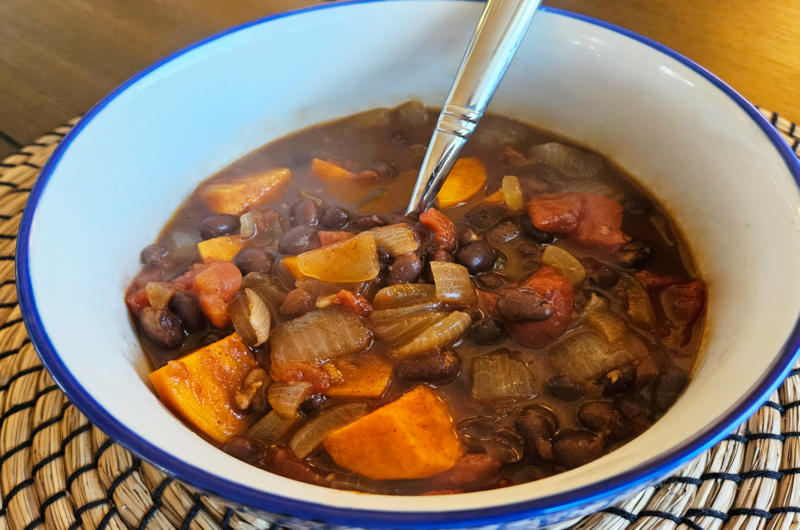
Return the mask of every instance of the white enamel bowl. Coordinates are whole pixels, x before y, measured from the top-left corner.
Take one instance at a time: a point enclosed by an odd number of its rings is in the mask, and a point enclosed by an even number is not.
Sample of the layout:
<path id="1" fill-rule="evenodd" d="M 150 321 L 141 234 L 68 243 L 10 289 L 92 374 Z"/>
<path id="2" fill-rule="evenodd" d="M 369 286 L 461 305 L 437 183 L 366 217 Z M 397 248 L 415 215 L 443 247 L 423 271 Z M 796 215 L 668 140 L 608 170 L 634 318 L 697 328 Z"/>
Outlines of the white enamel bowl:
<path id="1" fill-rule="evenodd" d="M 788 372 L 797 353 L 800 300 L 799 168 L 796 159 L 757 111 L 710 73 L 658 44 L 599 22 L 549 8 L 539 13 L 489 110 L 512 116 L 593 147 L 636 176 L 666 204 L 685 233 L 710 292 L 704 361 L 684 395 L 652 429 L 622 448 L 584 467 L 536 482 L 493 491 L 436 497 L 388 497 L 324 489 L 273 475 L 229 457 L 186 428 L 158 401 L 147 380 L 148 368 L 122 301 L 124 289 L 139 267 L 138 257 L 197 183 L 253 149 L 300 128 L 379 106 L 390 107 L 414 98 L 436 107 L 442 102 L 484 5 L 471 1 L 404 1 L 333 4 L 249 24 L 202 42 L 163 61 L 126 83 L 93 109 L 58 148 L 35 187 L 24 216 L 18 250 L 19 289 L 26 324 L 47 368 L 73 401 L 97 426 L 140 456 L 198 488 L 251 507 L 276 521 L 316 520 L 308 526 L 341 525 L 376 527 L 463 527 L 502 523 L 527 528 L 594 511 L 660 478 L 721 438 L 756 409 Z"/>

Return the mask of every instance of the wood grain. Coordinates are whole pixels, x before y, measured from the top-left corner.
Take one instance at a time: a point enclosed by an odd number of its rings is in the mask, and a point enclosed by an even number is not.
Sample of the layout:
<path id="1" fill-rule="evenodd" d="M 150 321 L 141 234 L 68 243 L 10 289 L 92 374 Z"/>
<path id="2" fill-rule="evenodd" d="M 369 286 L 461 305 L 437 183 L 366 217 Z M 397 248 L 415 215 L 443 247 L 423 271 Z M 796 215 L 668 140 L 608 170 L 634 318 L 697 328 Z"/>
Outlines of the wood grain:
<path id="1" fill-rule="evenodd" d="M 236 24 L 278 12 L 320 3 L 315 0 L 76 0 L 3 0 L 0 4 L 0 129 L 25 144 L 71 117 L 83 113 L 117 85 L 151 63 L 188 44 Z M 606 20 L 662 42 L 708 68 L 750 99 L 795 121 L 800 121 L 800 45 L 800 2 L 784 0 L 761 0 L 755 3 L 738 0 L 551 0 L 546 3 Z"/>

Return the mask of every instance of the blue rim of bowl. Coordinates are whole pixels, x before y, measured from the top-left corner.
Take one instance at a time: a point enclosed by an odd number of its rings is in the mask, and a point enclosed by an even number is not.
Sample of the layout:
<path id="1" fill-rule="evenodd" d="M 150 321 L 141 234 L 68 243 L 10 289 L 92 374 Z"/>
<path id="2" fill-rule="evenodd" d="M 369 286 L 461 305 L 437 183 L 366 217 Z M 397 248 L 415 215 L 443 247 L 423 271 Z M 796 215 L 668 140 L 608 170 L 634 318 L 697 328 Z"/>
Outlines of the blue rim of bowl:
<path id="1" fill-rule="evenodd" d="M 400 512 L 338 508 L 287 498 L 242 486 L 192 466 L 148 443 L 110 415 L 82 388 L 63 363 L 48 336 L 37 310 L 29 270 L 29 246 L 37 205 L 42 193 L 65 151 L 80 132 L 103 108 L 134 83 L 158 68 L 189 51 L 238 31 L 275 20 L 314 11 L 354 5 L 403 0 L 352 0 L 333 4 L 325 4 L 277 14 L 237 26 L 202 40 L 172 54 L 129 79 L 94 106 L 61 142 L 44 167 L 30 194 L 21 222 L 16 252 L 19 302 L 29 335 L 45 366 L 68 397 L 97 427 L 137 455 L 196 487 L 243 506 L 250 506 L 273 514 L 322 523 L 379 528 L 456 528 L 464 525 L 477 526 L 529 518 L 554 516 L 588 504 L 599 507 L 606 500 L 629 492 L 661 478 L 681 464 L 718 442 L 743 421 L 752 415 L 789 374 L 800 348 L 800 319 L 796 324 L 777 357 L 756 384 L 726 413 L 693 437 L 669 451 L 601 483 L 592 484 L 563 493 L 528 501 L 492 507 L 441 512 Z M 586 16 L 555 8 L 541 7 L 543 11 L 589 23 L 633 39 L 679 62 L 707 80 L 741 107 L 761 129 L 781 155 L 800 188 L 800 162 L 776 130 L 755 107 L 724 82 L 696 63 L 661 44 L 615 25 Z M 431 0 L 473 2 L 482 0 Z"/>

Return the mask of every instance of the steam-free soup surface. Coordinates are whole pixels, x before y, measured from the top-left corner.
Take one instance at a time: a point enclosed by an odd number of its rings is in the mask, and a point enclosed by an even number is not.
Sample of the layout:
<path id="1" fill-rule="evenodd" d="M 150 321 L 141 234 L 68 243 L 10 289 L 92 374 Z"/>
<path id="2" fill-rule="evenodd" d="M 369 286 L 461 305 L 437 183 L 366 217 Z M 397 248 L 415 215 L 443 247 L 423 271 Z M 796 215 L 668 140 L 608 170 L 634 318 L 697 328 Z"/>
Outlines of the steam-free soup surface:
<path id="1" fill-rule="evenodd" d="M 437 204 L 415 220 L 402 216 L 435 122 L 436 112 L 413 101 L 392 110 L 378 109 L 297 132 L 254 151 L 197 187 L 154 244 L 142 251 L 143 267 L 125 295 L 153 371 L 150 379 L 163 402 L 199 434 L 236 458 L 286 477 L 323 486 L 384 494 L 446 494 L 490 489 L 542 479 L 600 458 L 648 429 L 680 397 L 698 355 L 707 289 L 695 275 L 690 253 L 667 212 L 607 159 L 507 117 L 486 116 L 439 194 Z"/>

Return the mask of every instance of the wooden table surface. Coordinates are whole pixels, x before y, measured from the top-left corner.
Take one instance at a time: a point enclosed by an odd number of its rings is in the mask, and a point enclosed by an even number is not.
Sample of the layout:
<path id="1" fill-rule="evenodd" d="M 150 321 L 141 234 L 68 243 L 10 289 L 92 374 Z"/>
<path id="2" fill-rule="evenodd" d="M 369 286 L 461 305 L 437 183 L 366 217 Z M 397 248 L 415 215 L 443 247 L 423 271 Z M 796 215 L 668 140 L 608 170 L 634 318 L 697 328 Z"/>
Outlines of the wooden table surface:
<path id="1" fill-rule="evenodd" d="M 190 43 L 228 27 L 273 13 L 321 3 L 317 0 L 35 0 L 1 0 L 0 5 L 0 158 L 68 119 L 87 110 L 113 88 L 149 64 Z M 792 121 L 800 121 L 800 2 L 794 0 L 546 0 L 548 4 L 607 20 L 663 43 L 710 69 L 755 103 L 778 112 Z"/>

